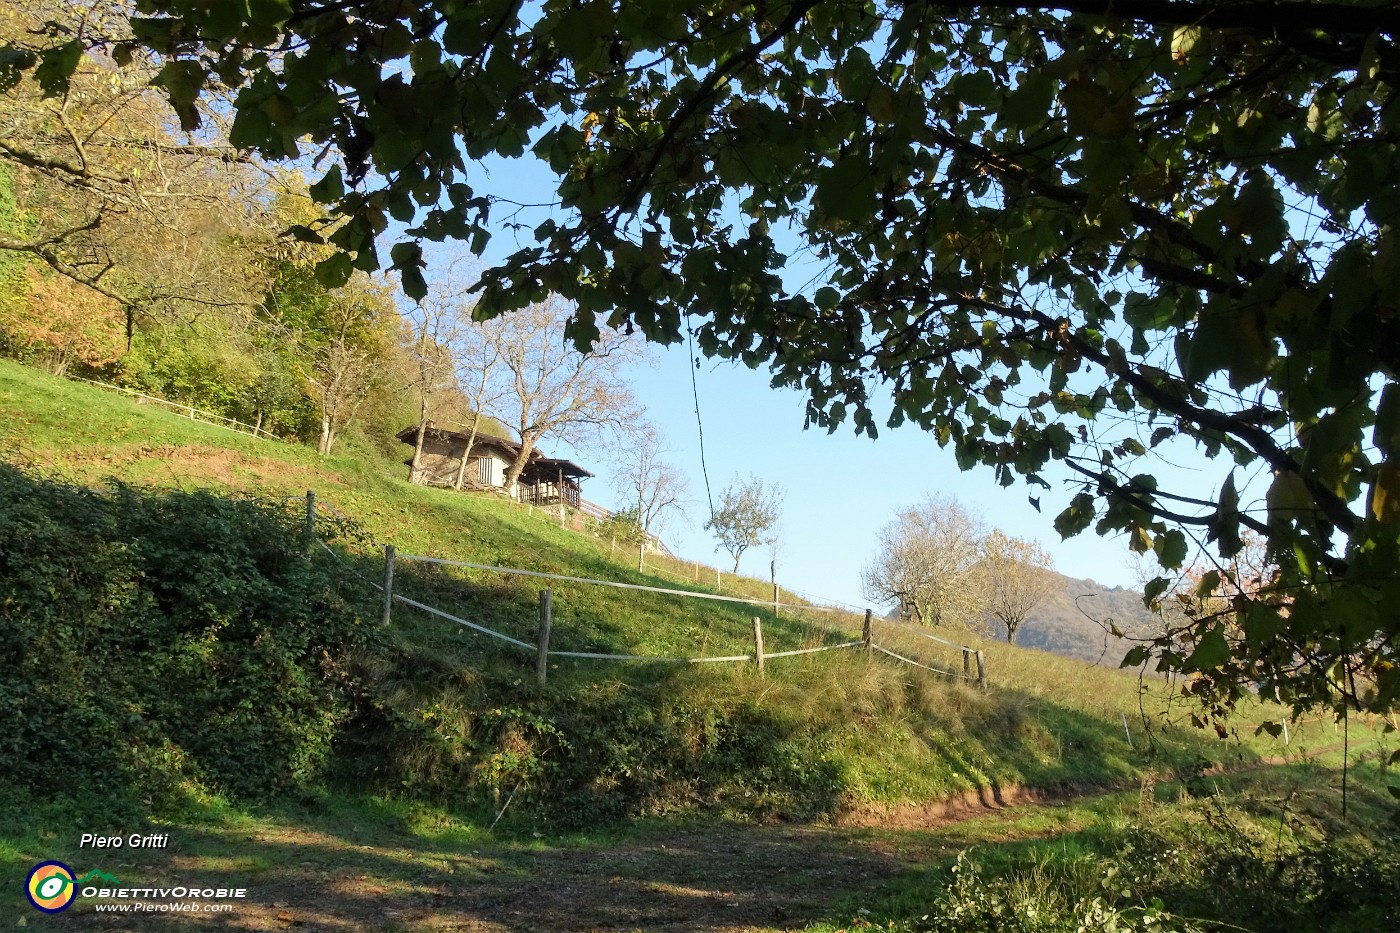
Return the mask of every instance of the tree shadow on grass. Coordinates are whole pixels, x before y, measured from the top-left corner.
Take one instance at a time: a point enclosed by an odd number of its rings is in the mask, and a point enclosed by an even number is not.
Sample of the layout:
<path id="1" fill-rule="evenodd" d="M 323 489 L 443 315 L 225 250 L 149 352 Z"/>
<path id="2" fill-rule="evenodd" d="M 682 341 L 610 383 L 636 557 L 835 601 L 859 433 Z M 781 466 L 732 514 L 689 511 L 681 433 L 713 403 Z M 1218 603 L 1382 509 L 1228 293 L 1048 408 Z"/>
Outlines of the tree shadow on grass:
<path id="1" fill-rule="evenodd" d="M 92 899 L 80 899 L 64 918 L 66 927 L 78 930 L 171 931 L 221 929 L 323 931 L 427 931 L 589 930 L 742 931 L 799 928 L 829 912 L 838 896 L 891 879 L 906 866 L 894 855 L 848 844 L 840 835 L 815 828 L 734 825 L 649 827 L 610 842 L 461 843 L 413 834 L 389 813 L 363 829 L 312 817 L 171 828 L 171 849 L 95 853 L 68 840 L 33 858 L 60 858 L 82 873 L 98 867 L 130 886 L 246 888 L 248 893 L 229 913 L 98 913 Z M 11 916 L 28 909 L 20 898 Z"/>

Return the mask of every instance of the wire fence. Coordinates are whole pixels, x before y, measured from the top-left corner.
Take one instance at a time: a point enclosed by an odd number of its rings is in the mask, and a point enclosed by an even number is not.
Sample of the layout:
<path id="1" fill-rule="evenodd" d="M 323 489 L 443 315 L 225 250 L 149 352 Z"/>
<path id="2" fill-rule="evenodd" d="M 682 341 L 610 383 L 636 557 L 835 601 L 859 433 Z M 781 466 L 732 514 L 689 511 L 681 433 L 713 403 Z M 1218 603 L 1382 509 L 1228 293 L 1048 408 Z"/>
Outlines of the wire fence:
<path id="1" fill-rule="evenodd" d="M 750 663 L 763 671 L 767 661 L 841 650 L 862 650 L 868 657 L 884 656 L 904 664 L 957 680 L 969 680 L 986 689 L 988 683 L 984 656 L 980 650 L 929 634 L 906 624 L 876 619 L 868 608 L 861 617 L 859 638 L 842 626 L 854 617 L 847 607 L 788 604 L 789 612 L 835 614 L 823 638 L 846 633 L 846 637 L 838 642 L 774 651 L 765 650 L 763 623 L 759 616 L 751 617 L 753 649 L 741 654 L 709 655 L 671 655 L 565 650 L 552 647 L 554 593 L 551 588 L 539 591 L 539 620 L 533 644 L 397 591 L 394 577 L 401 564 L 420 564 L 584 586 L 595 586 L 650 593 L 683 600 L 692 599 L 765 607 L 779 613 L 775 601 L 476 563 L 427 555 L 399 554 L 394 544 L 381 543 L 337 507 L 308 490 L 305 499 L 306 538 L 330 554 L 345 571 L 381 594 L 381 624 L 390 625 L 395 604 L 403 605 L 535 654 L 538 685 L 545 685 L 551 657 L 593 661 L 677 664 Z M 335 518 L 343 528 L 353 529 L 364 542 L 383 553 L 383 574 L 381 582 L 369 578 L 318 535 L 317 514 L 322 511 Z M 884 631 L 910 633 L 962 653 L 962 672 L 906 656 L 914 652 L 901 645 L 881 645 L 876 640 L 876 621 Z"/>
<path id="2" fill-rule="evenodd" d="M 124 387 L 76 376 L 68 376 L 67 378 L 139 399 L 143 402 L 153 403 L 164 406 L 177 413 L 203 423 L 233 431 L 247 436 L 286 443 L 283 439 L 257 425 L 250 425 L 229 417 L 197 408 L 192 405 L 172 401 Z"/>

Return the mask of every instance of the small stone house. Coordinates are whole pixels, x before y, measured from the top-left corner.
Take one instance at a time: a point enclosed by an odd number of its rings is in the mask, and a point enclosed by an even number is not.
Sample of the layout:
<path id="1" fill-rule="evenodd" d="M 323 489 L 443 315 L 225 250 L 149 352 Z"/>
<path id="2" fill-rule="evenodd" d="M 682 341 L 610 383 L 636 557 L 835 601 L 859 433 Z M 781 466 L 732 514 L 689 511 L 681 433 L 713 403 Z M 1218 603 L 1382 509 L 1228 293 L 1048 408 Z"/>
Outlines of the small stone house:
<path id="1" fill-rule="evenodd" d="M 409 482 L 421 485 L 497 490 L 509 494 L 520 501 L 541 505 L 562 504 L 579 509 L 581 498 L 581 480 L 595 475 L 569 460 L 547 457 L 537 450 L 533 451 L 513 491 L 505 488 L 506 473 L 518 454 L 521 446 L 516 442 L 484 433 L 477 433 L 469 453 L 466 449 L 470 434 L 441 428 L 429 420 L 424 432 L 423 446 L 418 469 L 414 471 L 411 457 L 405 462 L 409 467 Z M 412 447 L 416 446 L 418 427 L 415 423 L 396 434 L 398 439 Z"/>

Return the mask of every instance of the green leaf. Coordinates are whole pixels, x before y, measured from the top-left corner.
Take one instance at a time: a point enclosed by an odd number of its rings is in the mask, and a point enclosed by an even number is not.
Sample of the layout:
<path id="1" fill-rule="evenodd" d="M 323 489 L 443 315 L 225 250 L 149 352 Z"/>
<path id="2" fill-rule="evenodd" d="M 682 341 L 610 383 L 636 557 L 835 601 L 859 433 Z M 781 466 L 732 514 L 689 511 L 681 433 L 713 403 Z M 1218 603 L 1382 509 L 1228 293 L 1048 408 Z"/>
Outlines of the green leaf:
<path id="1" fill-rule="evenodd" d="M 167 62 L 151 83 L 165 89 L 172 108 L 178 116 L 183 130 L 190 133 L 201 125 L 201 118 L 196 103 L 207 79 L 207 74 L 199 62 L 187 59 L 178 59 Z"/>
<path id="2" fill-rule="evenodd" d="M 874 170 L 869 160 L 863 156 L 849 155 L 842 158 L 826 171 L 816 189 L 816 200 L 825 214 L 836 219 L 855 222 L 866 218 L 870 213 L 874 195 Z"/>
<path id="3" fill-rule="evenodd" d="M 76 70 L 83 54 L 83 46 L 80 40 L 74 39 L 56 47 L 46 49 L 39 54 L 40 62 L 34 73 L 45 97 L 61 95 L 67 91 L 70 78 Z"/>
<path id="4" fill-rule="evenodd" d="M 400 273 L 402 289 L 408 297 L 415 301 L 421 300 L 427 294 L 427 284 L 423 274 L 424 263 L 421 243 L 411 241 L 395 243 L 390 250 L 392 267 Z"/>
<path id="5" fill-rule="evenodd" d="M 1228 660 L 1230 652 L 1229 645 L 1224 635 L 1219 628 L 1211 628 L 1200 637 L 1186 664 L 1188 670 L 1204 672 L 1219 668 Z"/>
<path id="6" fill-rule="evenodd" d="M 995 100 L 997 90 L 996 81 L 989 69 L 980 69 L 960 74 L 952 81 L 952 89 L 957 99 L 967 106 L 983 108 L 991 106 Z"/>
<path id="7" fill-rule="evenodd" d="M 1155 577 L 1144 586 L 1143 604 L 1149 609 L 1155 610 L 1160 597 L 1166 592 L 1170 585 L 1170 579 L 1163 577 Z"/>
<path id="8" fill-rule="evenodd" d="M 1376 409 L 1376 419 L 1373 427 L 1372 436 L 1374 445 L 1387 457 L 1400 452 L 1400 385 L 1389 383 L 1382 390 Z"/>
<path id="9" fill-rule="evenodd" d="M 1178 569 L 1186 559 L 1188 547 L 1186 537 L 1181 531 L 1173 529 L 1158 536 L 1154 543 L 1153 548 L 1162 566 L 1168 569 Z"/>
<path id="10" fill-rule="evenodd" d="M 267 28 L 276 28 L 281 26 L 291 18 L 294 13 L 291 0 L 247 0 L 251 23 Z"/>
<path id="11" fill-rule="evenodd" d="M 1201 37 L 1202 31 L 1199 26 L 1178 26 L 1173 33 L 1171 43 L 1171 50 L 1173 58 L 1180 63 L 1185 61 Z"/>
<path id="12" fill-rule="evenodd" d="M 315 264 L 315 274 L 316 282 L 328 289 L 342 288 L 349 280 L 354 268 L 351 257 L 343 252 L 337 252 Z"/>
<path id="13" fill-rule="evenodd" d="M 308 191 L 312 198 L 319 203 L 330 204 L 338 201 L 346 194 L 340 164 L 333 164 L 321 179 L 309 187 Z"/>
<path id="14" fill-rule="evenodd" d="M 1054 97 L 1055 82 L 1041 69 L 1032 69 L 1023 74 L 1017 87 L 1007 98 L 999 110 L 999 119 L 1016 128 L 1025 129 L 1041 125 L 1049 121 Z"/>
<path id="15" fill-rule="evenodd" d="M 1203 599 L 1212 595 L 1219 588 L 1221 580 L 1220 572 L 1214 570 L 1203 574 L 1201 580 L 1197 586 L 1195 593 L 1197 597 Z"/>
<path id="16" fill-rule="evenodd" d="M 305 225 L 293 225 L 287 229 L 286 234 L 289 235 L 298 242 L 313 244 L 325 244 L 325 238 L 311 228 Z"/>
<path id="17" fill-rule="evenodd" d="M 247 0 L 218 0 L 208 6 L 202 19 L 201 32 L 205 38 L 217 40 L 226 40 L 238 34 L 243 26 L 249 13 Z"/>
<path id="18" fill-rule="evenodd" d="M 848 100 L 859 103 L 866 101 L 877 78 L 869 53 L 863 48 L 855 47 L 847 53 L 837 70 L 837 82 L 843 96 Z"/>
<path id="19" fill-rule="evenodd" d="M 1064 540 L 1078 534 L 1087 528 L 1095 517 L 1094 497 L 1087 493 L 1079 493 L 1072 500 L 1070 505 L 1056 517 L 1053 525 Z"/>
<path id="20" fill-rule="evenodd" d="M 1150 649 L 1144 645 L 1137 645 L 1128 651 L 1120 663 L 1120 667 L 1127 668 L 1140 666 L 1150 659 Z"/>

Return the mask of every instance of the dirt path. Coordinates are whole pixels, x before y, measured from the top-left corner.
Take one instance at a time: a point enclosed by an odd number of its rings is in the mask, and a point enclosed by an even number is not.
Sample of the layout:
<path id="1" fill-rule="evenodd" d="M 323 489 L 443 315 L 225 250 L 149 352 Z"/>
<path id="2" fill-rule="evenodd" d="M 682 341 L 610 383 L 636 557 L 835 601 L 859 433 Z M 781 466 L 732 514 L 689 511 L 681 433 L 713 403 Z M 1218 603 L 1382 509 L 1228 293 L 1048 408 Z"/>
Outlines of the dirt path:
<path id="1" fill-rule="evenodd" d="M 427 840 L 390 815 L 364 820 L 365 830 L 338 820 L 334 830 L 312 828 L 307 822 L 267 819 L 224 827 L 170 827 L 171 849 L 82 854 L 68 860 L 77 873 L 99 868 L 133 887 L 245 887 L 249 894 L 229 913 L 98 913 L 91 900 L 81 900 L 64 915 L 65 926 L 76 930 L 160 933 L 224 930 L 314 933 L 501 933 L 505 931 L 628 931 L 760 933 L 801 929 L 815 920 L 831 920 L 837 903 L 956 852 L 966 841 L 958 825 L 978 816 L 995 821 L 980 831 L 1001 838 L 1021 815 L 1019 804 L 1067 802 L 1112 791 L 1084 786 L 1047 793 L 1008 788 L 922 807 L 851 814 L 837 826 L 748 826 L 729 823 L 641 829 L 617 841 L 570 844 L 541 840 L 510 844 Z M 1033 835 L 1064 830 L 1041 825 Z M 1268 767 L 1264 761 L 1233 772 Z"/>
<path id="2" fill-rule="evenodd" d="M 257 930 L 336 931 L 678 931 L 765 931 L 797 929 L 828 915 L 837 898 L 884 882 L 914 862 L 889 844 L 835 827 L 752 827 L 729 824 L 676 830 L 658 828 L 614 844 L 574 848 L 539 845 L 466 849 L 450 846 L 356 845 L 348 840 L 290 826 L 239 832 L 173 830 L 180 846 L 161 858 L 103 865 L 129 885 L 245 885 L 249 898 L 225 914 L 104 914 L 81 900 L 65 917 L 74 929 L 140 931 Z"/>

